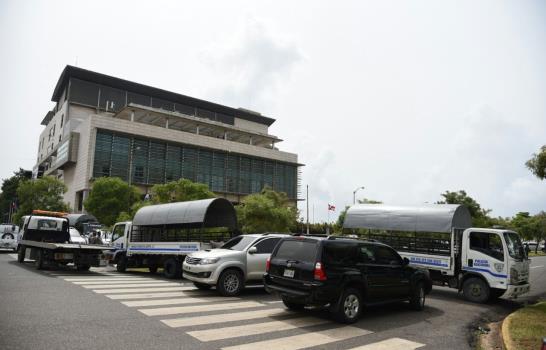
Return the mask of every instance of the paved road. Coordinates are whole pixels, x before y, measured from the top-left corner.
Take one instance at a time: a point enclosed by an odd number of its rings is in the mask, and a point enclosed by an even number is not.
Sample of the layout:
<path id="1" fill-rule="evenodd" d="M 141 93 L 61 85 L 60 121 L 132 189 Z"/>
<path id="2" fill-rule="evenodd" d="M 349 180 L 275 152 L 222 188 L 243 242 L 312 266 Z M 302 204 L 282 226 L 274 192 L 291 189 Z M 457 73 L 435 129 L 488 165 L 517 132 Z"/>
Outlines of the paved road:
<path id="1" fill-rule="evenodd" d="M 239 298 L 221 298 L 213 291 L 199 291 L 186 281 L 174 281 L 144 273 L 119 274 L 111 269 L 100 269 L 87 273 L 77 273 L 73 270 L 37 272 L 29 262 L 23 265 L 16 263 L 13 254 L 0 254 L 0 349 L 122 349 L 259 349 L 280 348 L 289 350 L 306 348 L 321 349 L 469 349 L 469 326 L 482 317 L 491 318 L 499 317 L 515 308 L 515 303 L 508 301 L 486 305 L 477 305 L 466 302 L 453 290 L 435 287 L 428 299 L 426 309 L 421 312 L 411 311 L 404 302 L 385 307 L 368 309 L 361 321 L 351 326 L 342 326 L 331 321 L 327 312 L 319 309 L 300 312 L 288 312 L 277 299 L 258 288 L 248 290 Z M 531 278 L 538 278 L 542 289 L 534 289 L 533 294 L 545 293 L 546 258 L 535 258 Z"/>

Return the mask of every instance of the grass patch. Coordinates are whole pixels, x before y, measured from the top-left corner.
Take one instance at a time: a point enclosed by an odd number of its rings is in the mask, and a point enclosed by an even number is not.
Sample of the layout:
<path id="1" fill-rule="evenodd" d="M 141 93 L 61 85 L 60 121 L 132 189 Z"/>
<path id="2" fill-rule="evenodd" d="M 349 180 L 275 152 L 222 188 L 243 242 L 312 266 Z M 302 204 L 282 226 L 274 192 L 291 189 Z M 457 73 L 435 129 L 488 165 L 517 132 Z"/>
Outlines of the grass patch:
<path id="1" fill-rule="evenodd" d="M 529 349 L 535 350 L 541 348 L 542 342 L 542 338 L 546 336 L 546 302 L 541 302 L 534 305 L 525 307 L 511 314 L 508 319 L 507 330 L 515 349 L 520 349 L 524 350 Z"/>
<path id="2" fill-rule="evenodd" d="M 546 252 L 540 251 L 539 250 L 536 254 L 534 251 L 530 251 L 532 252 L 529 252 L 528 256 L 530 257 L 537 256 L 546 256 Z"/>

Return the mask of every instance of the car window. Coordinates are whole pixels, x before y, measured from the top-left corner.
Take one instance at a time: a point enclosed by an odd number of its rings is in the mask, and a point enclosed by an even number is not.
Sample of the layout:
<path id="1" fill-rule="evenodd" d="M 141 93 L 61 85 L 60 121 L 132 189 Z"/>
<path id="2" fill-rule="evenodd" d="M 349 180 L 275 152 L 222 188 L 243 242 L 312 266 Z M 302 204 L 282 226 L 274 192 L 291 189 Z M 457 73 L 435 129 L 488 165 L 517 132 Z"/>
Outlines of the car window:
<path id="1" fill-rule="evenodd" d="M 271 254 L 273 250 L 280 240 L 280 238 L 268 238 L 261 241 L 254 246 L 257 248 L 257 254 Z"/>
<path id="2" fill-rule="evenodd" d="M 373 253 L 373 259 L 374 259 L 373 263 L 378 264 L 384 265 L 401 264 L 401 259 L 399 255 L 395 251 L 390 248 L 383 246 L 368 245 L 368 247 Z"/>
<path id="3" fill-rule="evenodd" d="M 327 266 L 354 266 L 357 262 L 358 249 L 357 245 L 352 243 L 342 242 L 328 242 L 324 244 L 322 256 L 322 262 Z"/>
<path id="4" fill-rule="evenodd" d="M 275 257 L 281 259 L 292 260 L 296 260 L 301 262 L 305 262 L 314 264 L 316 259 L 317 247 L 317 242 L 312 241 L 296 240 L 286 240 L 279 243 L 279 247 L 276 253 Z"/>
<path id="5" fill-rule="evenodd" d="M 366 245 L 360 245 L 359 248 L 359 262 L 370 263 L 375 263 L 376 260 L 374 250 L 372 250 L 370 246 Z"/>
<path id="6" fill-rule="evenodd" d="M 119 238 L 124 236 L 125 226 L 126 225 L 117 225 L 116 227 L 115 225 L 112 235 L 112 241 L 114 241 Z"/>
<path id="7" fill-rule="evenodd" d="M 230 240 L 224 244 L 221 248 L 224 249 L 228 249 L 242 251 L 257 238 L 250 236 L 241 235 L 236 237 L 235 237 Z"/>
<path id="8" fill-rule="evenodd" d="M 504 260 L 504 251 L 502 242 L 501 238 L 498 234 L 494 233 L 482 232 L 471 232 L 469 238 L 470 236 L 470 250 L 478 251 L 482 253 L 502 261 Z"/>

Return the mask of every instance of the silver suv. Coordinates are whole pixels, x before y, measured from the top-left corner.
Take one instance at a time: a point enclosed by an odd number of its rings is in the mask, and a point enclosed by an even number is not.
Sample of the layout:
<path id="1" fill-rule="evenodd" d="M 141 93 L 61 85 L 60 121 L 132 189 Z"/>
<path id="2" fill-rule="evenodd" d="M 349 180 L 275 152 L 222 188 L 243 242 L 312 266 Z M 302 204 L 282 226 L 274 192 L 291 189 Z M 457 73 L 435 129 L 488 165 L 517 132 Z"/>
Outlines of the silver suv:
<path id="1" fill-rule="evenodd" d="M 278 242 L 289 234 L 267 233 L 264 234 L 255 234 L 241 235 L 233 238 L 227 242 L 220 248 L 203 250 L 187 255 L 183 265 L 183 277 L 194 282 L 198 289 L 207 289 L 216 286 L 218 292 L 224 296 L 237 296 L 247 284 L 263 284 L 262 279 L 266 269 L 266 262 Z"/>

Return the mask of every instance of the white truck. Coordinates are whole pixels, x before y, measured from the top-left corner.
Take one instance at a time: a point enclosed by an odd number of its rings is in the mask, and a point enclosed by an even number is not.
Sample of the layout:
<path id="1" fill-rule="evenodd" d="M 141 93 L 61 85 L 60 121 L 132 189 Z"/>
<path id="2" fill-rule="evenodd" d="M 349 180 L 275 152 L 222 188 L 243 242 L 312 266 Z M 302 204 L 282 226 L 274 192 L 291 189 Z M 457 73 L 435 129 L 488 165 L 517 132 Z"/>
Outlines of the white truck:
<path id="1" fill-rule="evenodd" d="M 116 265 L 118 272 L 124 272 L 127 268 L 142 267 L 147 267 L 151 273 L 156 273 L 159 267 L 163 267 L 164 275 L 168 278 L 177 278 L 182 276 L 182 265 L 187 254 L 206 249 L 214 248 L 231 238 L 237 227 L 237 221 L 234 207 L 228 200 L 221 198 L 210 199 L 146 206 L 138 210 L 132 222 L 119 222 L 114 225 L 110 244 L 112 248 L 108 255 L 110 262 Z"/>
<path id="2" fill-rule="evenodd" d="M 470 213 L 466 207 L 458 205 L 432 205 L 420 207 L 409 207 L 372 204 L 361 204 L 348 208 L 344 223 L 344 229 L 350 229 L 366 238 L 376 240 L 389 245 L 398 251 L 401 256 L 408 258 L 411 264 L 428 270 L 434 283 L 438 285 L 445 285 L 463 292 L 464 297 L 469 301 L 482 303 L 503 296 L 514 298 L 529 292 L 529 260 L 526 256 L 520 237 L 516 232 L 504 229 L 472 228 Z"/>

